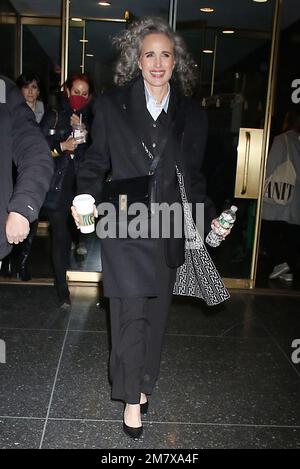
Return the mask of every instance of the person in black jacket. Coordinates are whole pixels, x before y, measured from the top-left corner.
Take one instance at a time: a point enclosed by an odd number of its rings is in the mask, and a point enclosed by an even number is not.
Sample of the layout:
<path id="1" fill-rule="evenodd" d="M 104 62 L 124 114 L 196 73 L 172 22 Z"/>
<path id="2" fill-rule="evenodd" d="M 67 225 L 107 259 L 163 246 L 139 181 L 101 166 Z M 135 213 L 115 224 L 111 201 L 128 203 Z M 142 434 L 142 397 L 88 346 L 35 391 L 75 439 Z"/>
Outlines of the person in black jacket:
<path id="1" fill-rule="evenodd" d="M 40 98 L 41 81 L 37 74 L 29 73 L 27 74 L 21 74 L 17 79 L 16 83 L 21 92 L 24 97 L 27 104 L 33 112 L 37 123 L 39 124 L 44 114 L 44 106 L 43 102 Z M 17 268 L 17 276 L 23 281 L 29 281 L 31 277 L 28 266 L 32 245 L 38 229 L 38 219 L 30 225 L 30 233 L 24 242 L 20 244 L 16 250 Z"/>
<path id="2" fill-rule="evenodd" d="M 71 249 L 73 224 L 71 218 L 70 208 L 76 192 L 76 175 L 78 168 L 84 157 L 89 141 L 89 131 L 91 123 L 92 114 L 91 110 L 92 86 L 88 76 L 84 74 L 74 74 L 65 83 L 64 88 L 58 108 L 49 110 L 45 115 L 41 123 L 41 127 L 51 149 L 55 165 L 55 174 L 44 204 L 51 227 L 52 235 L 52 256 L 57 292 L 62 308 L 70 307 L 70 296 L 66 278 L 66 271 L 69 266 Z M 81 140 L 74 138 L 74 129 L 81 121 L 85 127 Z"/>
<path id="3" fill-rule="evenodd" d="M 99 202 L 107 173 L 112 181 L 148 175 L 153 160 L 161 156 L 155 173 L 158 202 L 170 205 L 176 202 L 182 209 L 179 183 L 176 172 L 176 165 L 184 175 L 187 194 L 191 202 L 205 203 L 208 229 L 215 214 L 213 205 L 206 195 L 205 181 L 201 172 L 206 140 L 207 122 L 205 113 L 198 104 L 189 98 L 195 81 L 195 66 L 180 36 L 172 31 L 168 24 L 159 19 L 145 18 L 133 24 L 114 41 L 122 53 L 117 64 L 115 80 L 119 87 L 115 90 L 98 98 L 95 107 L 95 114 L 92 131 L 92 144 L 87 152 L 85 160 L 78 173 L 78 194 L 90 193 Z M 148 408 L 148 396 L 152 393 L 159 371 L 162 342 L 177 269 L 185 261 L 183 233 L 177 240 L 173 235 L 165 239 L 161 237 L 135 238 L 129 236 L 125 238 L 110 236 L 101 240 L 104 294 L 110 298 L 111 339 L 110 374 L 112 385 L 112 399 L 124 401 L 123 430 L 129 437 L 138 438 L 142 435 L 141 413 L 146 413 Z M 72 207 L 73 216 L 78 226 L 79 218 L 76 209 Z"/>
<path id="4" fill-rule="evenodd" d="M 9 254 L 13 245 L 21 242 L 28 236 L 30 223 L 36 220 L 50 183 L 53 172 L 53 165 L 48 146 L 35 120 L 34 115 L 27 105 L 24 99 L 14 83 L 4 76 L 0 76 L 0 145 L 1 149 L 0 162 L 0 185 L 1 189 L 0 206 L 0 260 Z M 12 171 L 13 162 L 16 166 L 17 174 L 15 184 L 13 184 Z"/>

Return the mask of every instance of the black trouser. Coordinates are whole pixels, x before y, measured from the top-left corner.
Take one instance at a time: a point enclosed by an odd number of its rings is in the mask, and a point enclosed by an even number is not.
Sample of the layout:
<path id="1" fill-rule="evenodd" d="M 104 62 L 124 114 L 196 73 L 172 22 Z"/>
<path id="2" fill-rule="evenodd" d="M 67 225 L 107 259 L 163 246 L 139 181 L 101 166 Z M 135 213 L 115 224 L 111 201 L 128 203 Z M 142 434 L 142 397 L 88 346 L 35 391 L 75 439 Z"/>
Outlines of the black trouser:
<path id="1" fill-rule="evenodd" d="M 162 343 L 176 275 L 176 269 L 171 269 L 166 266 L 163 256 L 157 280 L 158 290 L 158 296 L 151 298 L 146 297 L 136 298 L 110 298 L 110 311 L 112 347 L 110 361 L 110 377 L 112 384 L 112 398 L 132 404 L 138 404 L 140 400 L 140 393 L 151 394 L 159 373 Z"/>
<path id="2" fill-rule="evenodd" d="M 70 211 L 64 211 L 48 210 L 47 215 L 51 226 L 52 246 L 52 259 L 56 284 L 58 288 L 66 285 L 66 272 L 70 264 L 70 259 L 72 235 L 72 220 Z"/>
<path id="3" fill-rule="evenodd" d="M 282 221 L 274 221 L 262 220 L 262 233 L 263 247 L 272 259 L 273 266 L 286 262 L 287 262 L 292 273 L 295 273 L 297 263 L 300 251 L 300 225 L 289 224 L 289 223 Z"/>

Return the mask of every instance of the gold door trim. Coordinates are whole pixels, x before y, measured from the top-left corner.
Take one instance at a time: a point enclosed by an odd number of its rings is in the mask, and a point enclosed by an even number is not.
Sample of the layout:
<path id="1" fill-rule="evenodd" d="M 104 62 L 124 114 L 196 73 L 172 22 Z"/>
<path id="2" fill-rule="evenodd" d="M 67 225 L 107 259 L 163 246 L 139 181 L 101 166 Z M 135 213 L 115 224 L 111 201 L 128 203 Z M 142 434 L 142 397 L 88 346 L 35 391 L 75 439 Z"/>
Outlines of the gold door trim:
<path id="1" fill-rule="evenodd" d="M 61 86 L 67 80 L 68 72 L 69 38 L 69 17 L 70 7 L 69 0 L 62 0 L 62 17 L 61 22 L 62 26 L 61 37 L 62 38 L 61 45 Z"/>
<path id="2" fill-rule="evenodd" d="M 24 25 L 34 25 L 53 26 L 61 26 L 61 20 L 60 18 L 52 17 L 29 16 L 22 16 L 21 19 L 21 24 Z"/>
<path id="3" fill-rule="evenodd" d="M 102 273 L 100 272 L 96 272 L 76 271 L 70 270 L 68 271 L 67 272 L 67 278 L 68 282 L 80 282 L 99 283 L 102 279 Z"/>
<path id="4" fill-rule="evenodd" d="M 102 282 L 103 278 L 103 274 L 100 272 L 93 272 L 71 271 L 67 271 L 67 278 L 68 282 L 85 283 L 97 283 Z M 253 281 L 249 279 L 243 279 L 223 278 L 224 283 L 226 288 L 233 289 L 253 289 L 254 285 Z"/>
<path id="5" fill-rule="evenodd" d="M 254 282 L 250 279 L 243 279 L 227 278 L 223 278 L 224 283 L 227 289 L 253 289 L 254 285 Z"/>
<path id="6" fill-rule="evenodd" d="M 239 136 L 238 153 L 235 190 L 235 197 L 238 198 L 257 199 L 259 196 L 259 182 L 262 165 L 263 149 L 263 129 L 241 128 Z"/>
<path id="7" fill-rule="evenodd" d="M 261 221 L 261 217 L 263 197 L 263 182 L 265 178 L 267 156 L 269 149 L 272 114 L 274 109 L 275 89 L 276 74 L 277 68 L 279 48 L 280 30 L 280 23 L 282 8 L 282 0 L 276 0 L 273 25 L 270 65 L 267 96 L 264 133 L 263 149 L 262 168 L 260 173 L 259 186 L 260 190 L 257 202 L 256 221 L 255 225 L 254 240 L 252 260 L 250 277 L 253 281 L 255 286 L 257 271 L 258 256 Z"/>

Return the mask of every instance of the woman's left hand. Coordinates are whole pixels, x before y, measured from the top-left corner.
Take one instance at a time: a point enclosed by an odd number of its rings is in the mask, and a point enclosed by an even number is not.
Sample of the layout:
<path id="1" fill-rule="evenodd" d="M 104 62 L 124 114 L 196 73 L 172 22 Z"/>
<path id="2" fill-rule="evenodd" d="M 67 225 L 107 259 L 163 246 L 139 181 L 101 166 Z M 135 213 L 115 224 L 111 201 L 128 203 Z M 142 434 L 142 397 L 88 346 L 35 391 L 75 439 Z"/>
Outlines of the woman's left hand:
<path id="1" fill-rule="evenodd" d="M 230 233 L 232 228 L 226 229 L 223 227 L 221 225 L 218 220 L 219 219 L 213 219 L 211 223 L 211 228 L 223 237 L 223 241 Z"/>

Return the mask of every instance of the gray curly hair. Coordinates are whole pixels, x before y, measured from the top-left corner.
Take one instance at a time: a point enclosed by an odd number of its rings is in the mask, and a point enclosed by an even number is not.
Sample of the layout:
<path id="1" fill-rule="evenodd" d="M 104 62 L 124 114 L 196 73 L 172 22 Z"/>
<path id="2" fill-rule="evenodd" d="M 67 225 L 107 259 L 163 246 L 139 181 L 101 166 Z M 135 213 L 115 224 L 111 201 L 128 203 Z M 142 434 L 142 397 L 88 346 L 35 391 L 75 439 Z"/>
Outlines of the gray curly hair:
<path id="1" fill-rule="evenodd" d="M 120 56 L 116 64 L 114 82 L 119 86 L 124 86 L 141 73 L 138 64 L 143 40 L 148 34 L 159 33 L 165 34 L 171 40 L 174 50 L 175 66 L 171 80 L 178 83 L 184 95 L 191 95 L 196 84 L 197 80 L 197 75 L 194 61 L 188 52 L 184 41 L 178 34 L 173 31 L 166 21 L 160 18 L 152 17 L 145 17 L 129 25 L 128 29 L 123 31 L 113 38 L 113 43 L 120 53 Z"/>

